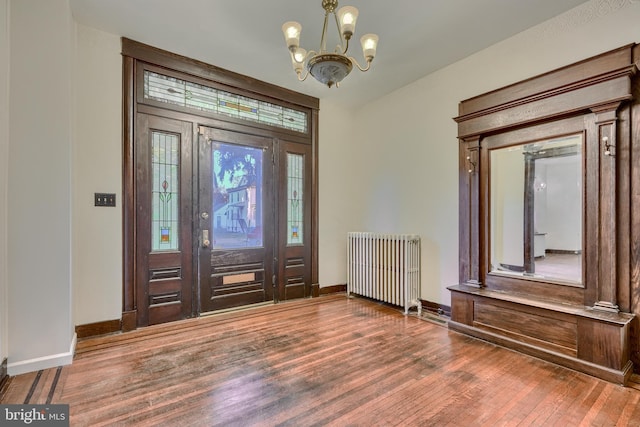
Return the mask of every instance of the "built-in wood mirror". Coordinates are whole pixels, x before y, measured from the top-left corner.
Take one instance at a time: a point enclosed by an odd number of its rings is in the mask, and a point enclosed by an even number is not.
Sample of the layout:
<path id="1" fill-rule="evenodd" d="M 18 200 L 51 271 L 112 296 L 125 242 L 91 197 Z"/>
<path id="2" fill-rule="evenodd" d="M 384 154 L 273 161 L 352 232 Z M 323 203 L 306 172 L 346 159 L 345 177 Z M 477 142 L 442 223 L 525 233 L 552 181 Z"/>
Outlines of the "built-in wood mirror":
<path id="1" fill-rule="evenodd" d="M 637 316 L 640 312 L 640 170 L 640 72 L 640 45 L 629 45 L 463 101 L 459 105 L 458 127 L 459 217 L 459 283 L 448 287 L 451 292 L 451 318 L 449 328 L 608 380 L 623 384 L 630 378 L 635 365 L 640 373 L 640 329 Z"/>
<path id="2" fill-rule="evenodd" d="M 582 276 L 583 172 L 583 133 L 490 150 L 490 273 L 568 285 L 581 286 L 583 282 Z"/>

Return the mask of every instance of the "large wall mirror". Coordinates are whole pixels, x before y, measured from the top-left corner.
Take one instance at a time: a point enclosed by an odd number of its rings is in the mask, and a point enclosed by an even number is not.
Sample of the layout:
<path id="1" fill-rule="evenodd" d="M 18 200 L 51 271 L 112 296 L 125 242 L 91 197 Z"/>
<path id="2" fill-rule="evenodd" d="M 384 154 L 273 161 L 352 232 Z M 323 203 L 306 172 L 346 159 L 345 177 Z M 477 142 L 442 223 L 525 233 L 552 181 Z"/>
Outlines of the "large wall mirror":
<path id="1" fill-rule="evenodd" d="M 583 196 L 583 133 L 576 134 L 517 145 L 497 148 L 490 151 L 490 273 L 574 286 L 583 286 L 582 230 Z"/>
<path id="2" fill-rule="evenodd" d="M 624 385 L 629 380 L 632 370 L 640 371 L 640 215 L 640 170 L 638 161 L 640 152 L 640 44 L 626 46 L 460 102 L 458 118 L 459 228 L 459 284 L 447 287 L 451 292 L 451 317 L 448 328 Z"/>

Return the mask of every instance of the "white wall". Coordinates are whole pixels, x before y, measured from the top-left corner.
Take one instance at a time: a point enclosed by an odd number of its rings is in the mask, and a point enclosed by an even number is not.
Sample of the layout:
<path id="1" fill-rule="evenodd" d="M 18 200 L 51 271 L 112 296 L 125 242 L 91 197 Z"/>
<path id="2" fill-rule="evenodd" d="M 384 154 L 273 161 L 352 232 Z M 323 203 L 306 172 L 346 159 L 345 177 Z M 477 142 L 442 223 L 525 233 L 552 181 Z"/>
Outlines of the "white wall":
<path id="1" fill-rule="evenodd" d="M 8 180 L 8 157 L 9 135 L 9 59 L 9 41 L 8 0 L 0 0 L 0 364 L 8 355 L 8 276 L 7 245 L 7 202 Z"/>
<path id="2" fill-rule="evenodd" d="M 320 106 L 319 133 L 319 172 L 319 265 L 319 284 L 326 286 L 346 283 L 346 236 L 349 231 L 364 231 L 359 229 L 360 219 L 351 207 L 359 205 L 364 194 L 361 190 L 366 184 L 360 175 L 352 173 L 353 170 L 360 170 L 362 161 L 360 153 L 355 149 L 353 143 L 355 130 L 351 125 L 353 119 L 351 111 L 329 102 L 321 101 Z"/>
<path id="3" fill-rule="evenodd" d="M 352 126 L 359 130 L 352 141 L 329 141 L 322 139 L 321 144 L 350 144 L 352 150 L 361 156 L 349 173 L 367 186 L 343 185 L 337 200 L 349 202 L 348 195 L 365 191 L 355 201 L 344 206 L 343 210 L 351 212 L 361 221 L 353 227 L 369 230 L 419 233 L 422 237 L 422 298 L 449 306 L 451 297 L 445 287 L 458 282 L 458 179 L 456 125 L 452 118 L 457 116 L 457 106 L 460 101 L 630 43 L 640 42 L 640 2 L 628 0 L 593 0 L 566 13 L 427 76 L 393 93 L 367 105 L 356 113 Z M 320 213 L 320 229 L 333 226 L 334 218 L 328 218 Z M 333 250 L 340 250 L 347 241 L 345 237 L 333 242 Z M 320 171 L 333 168 L 326 159 L 321 159 Z M 320 270 L 333 267 L 320 256 Z M 322 112 L 320 126 L 332 126 Z M 326 178 L 321 177 L 320 188 L 324 187 Z M 326 243 L 323 250 L 330 253 L 331 249 Z M 323 198 L 321 204 L 330 202 Z"/>
<path id="4" fill-rule="evenodd" d="M 77 115 L 73 153 L 74 174 L 73 185 L 73 267 L 75 325 L 81 325 L 107 320 L 120 319 L 122 311 L 122 109 L 122 67 L 120 37 L 77 24 L 76 29 L 76 91 Z M 116 193 L 116 207 L 94 207 L 94 195 L 96 193 Z"/>
<path id="5" fill-rule="evenodd" d="M 546 188 L 547 204 L 547 228 L 546 245 L 547 249 L 578 251 L 582 249 L 582 203 L 581 162 L 577 156 L 570 156 L 574 161 L 551 162 L 547 163 L 547 184 Z"/>
<path id="6" fill-rule="evenodd" d="M 68 0 L 12 0 L 10 4 L 9 22 L 10 28 L 10 73 L 8 173 L 8 198 L 8 326 L 9 374 L 13 375 L 71 362 L 74 340 L 71 300 L 71 180 L 72 172 L 71 155 L 74 113 L 73 96 L 73 22 L 69 10 Z"/>
<path id="7" fill-rule="evenodd" d="M 491 169 L 490 183 L 491 187 L 491 227 L 492 233 L 491 237 L 493 246 L 490 256 L 491 268 L 499 268 L 501 264 L 524 267 L 524 210 L 525 164 L 522 150 L 503 149 L 492 150 L 490 155 Z"/>

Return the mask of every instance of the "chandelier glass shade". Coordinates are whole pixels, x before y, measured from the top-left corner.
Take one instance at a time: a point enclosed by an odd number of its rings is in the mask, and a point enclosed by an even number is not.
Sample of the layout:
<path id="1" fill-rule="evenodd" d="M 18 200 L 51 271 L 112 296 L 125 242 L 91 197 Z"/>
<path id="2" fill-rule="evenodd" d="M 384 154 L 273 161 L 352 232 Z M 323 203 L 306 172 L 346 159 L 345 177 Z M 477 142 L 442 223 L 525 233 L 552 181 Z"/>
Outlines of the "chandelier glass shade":
<path id="1" fill-rule="evenodd" d="M 338 0 L 322 0 L 322 6 L 325 11 L 324 22 L 320 44 L 318 51 L 307 51 L 300 47 L 300 36 L 302 27 L 298 22 L 292 21 L 286 22 L 282 27 L 287 47 L 290 53 L 293 67 L 300 81 L 304 81 L 310 73 L 317 80 L 328 87 L 337 86 L 351 71 L 354 65 L 363 72 L 368 70 L 376 54 L 378 36 L 374 34 L 365 34 L 360 40 L 366 65 L 362 67 L 353 57 L 347 56 L 350 41 L 355 31 L 355 27 L 358 15 L 358 11 L 355 7 L 345 6 L 336 11 Z M 327 51 L 326 46 L 330 16 L 334 17 L 340 41 L 333 52 Z"/>

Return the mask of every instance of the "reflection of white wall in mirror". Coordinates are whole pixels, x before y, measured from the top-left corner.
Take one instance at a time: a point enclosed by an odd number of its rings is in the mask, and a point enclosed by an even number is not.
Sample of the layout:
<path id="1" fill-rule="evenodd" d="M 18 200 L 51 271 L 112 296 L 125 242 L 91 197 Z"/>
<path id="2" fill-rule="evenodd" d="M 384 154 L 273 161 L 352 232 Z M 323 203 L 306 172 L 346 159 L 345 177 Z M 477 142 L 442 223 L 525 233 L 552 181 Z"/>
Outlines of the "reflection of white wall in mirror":
<path id="1" fill-rule="evenodd" d="M 582 247 L 582 221 L 581 166 L 579 162 L 579 156 L 568 156 L 555 159 L 546 159 L 547 173 L 547 213 L 548 217 L 547 228 L 547 248 L 559 250 L 580 251 Z"/>
<path id="2" fill-rule="evenodd" d="M 548 183 L 547 174 L 547 166 L 543 163 L 536 162 L 535 173 L 535 182 L 539 183 L 536 189 L 537 190 L 534 195 L 534 233 L 547 233 L 547 181 Z"/>
<path id="3" fill-rule="evenodd" d="M 517 148 L 511 150 L 493 150 L 491 154 L 491 177 L 492 193 L 495 197 L 491 204 L 491 228 L 493 232 L 493 239 L 492 264 L 496 268 L 501 264 L 520 266 L 524 266 L 523 247 L 524 232 L 522 219 L 524 214 L 524 166 L 522 150 Z"/>

